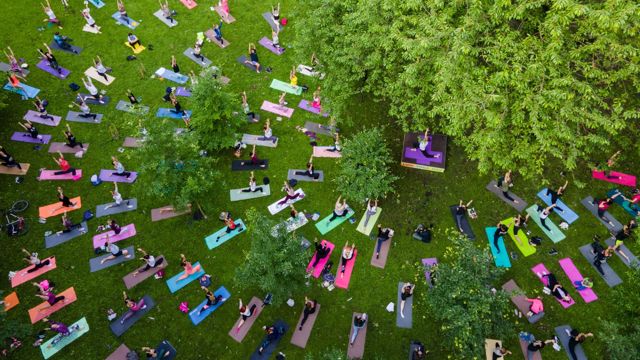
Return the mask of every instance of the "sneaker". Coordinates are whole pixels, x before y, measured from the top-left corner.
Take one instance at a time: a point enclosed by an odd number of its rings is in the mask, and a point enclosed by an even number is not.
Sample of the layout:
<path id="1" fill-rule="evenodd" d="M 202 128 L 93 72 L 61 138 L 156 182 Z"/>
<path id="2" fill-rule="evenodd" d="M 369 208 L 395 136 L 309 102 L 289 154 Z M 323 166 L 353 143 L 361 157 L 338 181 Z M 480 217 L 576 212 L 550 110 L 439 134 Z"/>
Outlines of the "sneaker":
<path id="1" fill-rule="evenodd" d="M 558 251 L 554 248 L 553 248 L 547 253 L 550 255 L 557 255 L 558 253 Z"/>

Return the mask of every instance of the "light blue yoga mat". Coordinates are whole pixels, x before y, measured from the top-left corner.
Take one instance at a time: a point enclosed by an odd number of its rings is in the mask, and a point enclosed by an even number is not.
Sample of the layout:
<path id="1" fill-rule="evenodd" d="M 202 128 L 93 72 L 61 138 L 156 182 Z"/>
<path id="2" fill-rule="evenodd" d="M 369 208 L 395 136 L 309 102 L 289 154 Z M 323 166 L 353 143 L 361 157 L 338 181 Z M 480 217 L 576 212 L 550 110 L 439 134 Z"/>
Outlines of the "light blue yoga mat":
<path id="1" fill-rule="evenodd" d="M 231 296 L 231 294 L 223 285 L 214 292 L 214 296 L 218 296 L 220 295 L 226 300 L 218 302 L 216 305 L 213 305 L 208 308 L 200 313 L 200 309 L 206 304 L 207 300 L 205 300 L 197 306 L 197 307 L 190 311 L 189 316 L 193 324 L 197 326 L 200 323 L 209 315 L 212 313 L 223 304 L 227 302 Z"/>
<path id="2" fill-rule="evenodd" d="M 564 203 L 559 198 L 556 203 L 556 207 L 552 211 L 569 224 L 571 224 L 576 221 L 579 217 L 575 212 Z M 537 195 L 547 206 L 551 206 L 551 196 L 547 194 L 547 188 L 543 188 Z M 559 211 L 558 208 L 562 209 L 564 211 Z"/>
<path id="3" fill-rule="evenodd" d="M 226 226 L 205 238 L 205 242 L 210 250 L 215 248 L 219 246 L 237 235 L 246 231 L 246 227 L 241 219 L 235 220 L 236 225 L 236 229 L 227 234 L 226 231 Z"/>
<path id="4" fill-rule="evenodd" d="M 168 287 L 171 293 L 175 293 L 176 292 L 193 281 L 197 279 L 206 273 L 202 267 L 197 273 L 192 274 L 186 278 L 179 281 L 178 282 L 178 278 L 184 273 L 184 270 L 166 281 Z M 201 263 L 197 262 L 191 266 L 195 267 Z"/>
<path id="5" fill-rule="evenodd" d="M 120 16 L 119 12 L 116 11 L 112 16 L 118 23 L 127 27 L 132 30 L 136 30 L 135 29 L 139 24 L 139 22 L 134 20 L 129 17 L 129 23 L 127 24 Z"/>
<path id="6" fill-rule="evenodd" d="M 105 6 L 105 3 L 101 0 L 87 0 L 91 3 L 97 8 L 101 8 Z"/>
<path id="7" fill-rule="evenodd" d="M 270 87 L 274 89 L 295 95 L 301 95 L 302 91 L 302 87 L 299 86 L 295 87 L 288 83 L 275 79 L 273 79 L 271 84 Z"/>
<path id="8" fill-rule="evenodd" d="M 174 72 L 163 67 L 160 67 L 155 73 L 156 76 L 175 82 L 179 84 L 184 84 L 189 80 L 188 76 L 177 73 Z"/>
<path id="9" fill-rule="evenodd" d="M 47 341 L 40 346 L 41 351 L 45 360 L 49 358 L 57 353 L 66 346 L 85 334 L 89 331 L 89 326 L 85 317 L 81 318 L 81 319 L 69 326 L 69 329 L 73 329 L 77 327 L 77 330 L 73 330 L 70 335 L 58 341 L 55 345 L 50 345 L 53 341 L 62 335 L 57 335 Z"/>
<path id="10" fill-rule="evenodd" d="M 489 241 L 490 249 L 497 267 L 501 267 L 510 268 L 511 265 L 508 252 L 505 245 L 503 236 L 499 236 L 498 245 L 500 252 L 498 253 L 495 247 L 493 242 L 494 234 L 497 228 L 498 227 L 486 227 L 485 230 L 487 237 Z"/>
<path id="11" fill-rule="evenodd" d="M 334 229 L 352 217 L 356 213 L 350 208 L 348 208 L 348 212 L 346 216 L 339 217 L 335 219 L 331 222 L 328 220 L 333 216 L 333 212 L 329 215 L 316 223 L 315 225 L 321 234 L 325 234 Z"/>
<path id="12" fill-rule="evenodd" d="M 40 89 L 33 87 L 27 85 L 23 83 L 21 83 L 21 87 L 24 89 L 15 88 L 10 85 L 11 84 L 7 82 L 3 88 L 3 89 L 20 95 L 24 97 L 31 98 L 35 98 L 40 91 Z"/>
<path id="13" fill-rule="evenodd" d="M 556 225 L 547 217 L 545 224 L 549 227 L 550 231 L 543 227 L 539 214 L 537 210 L 538 205 L 535 204 L 530 207 L 526 209 L 526 211 L 547 237 L 551 239 L 555 244 L 562 240 L 566 238 L 566 237 Z"/>
<path id="14" fill-rule="evenodd" d="M 182 115 L 172 112 L 171 109 L 167 108 L 159 108 L 156 114 L 156 117 L 164 118 L 181 119 L 182 119 Z M 191 111 L 185 111 L 186 115 L 190 117 L 192 113 Z"/>

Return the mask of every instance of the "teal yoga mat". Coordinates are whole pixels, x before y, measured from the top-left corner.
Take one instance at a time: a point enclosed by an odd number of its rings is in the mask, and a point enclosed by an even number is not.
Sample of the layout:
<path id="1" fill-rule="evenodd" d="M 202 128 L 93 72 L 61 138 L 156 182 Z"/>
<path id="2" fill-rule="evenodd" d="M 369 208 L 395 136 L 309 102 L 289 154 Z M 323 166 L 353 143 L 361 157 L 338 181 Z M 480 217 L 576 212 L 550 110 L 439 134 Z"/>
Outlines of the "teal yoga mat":
<path id="1" fill-rule="evenodd" d="M 339 217 L 335 219 L 331 222 L 328 221 L 332 217 L 333 213 L 330 214 L 326 217 L 316 223 L 316 227 L 320 233 L 324 235 L 337 227 L 352 217 L 356 213 L 350 208 L 348 208 L 348 212 L 346 216 Z"/>
<path id="2" fill-rule="evenodd" d="M 497 267 L 501 267 L 510 268 L 511 266 L 509 255 L 504 242 L 504 239 L 501 235 L 498 241 L 498 246 L 500 251 L 499 254 L 496 248 L 495 249 L 493 238 L 494 238 L 494 234 L 497 228 L 495 227 L 486 227 L 485 230 L 489 243 L 491 252 L 493 256 L 495 263 Z"/>
<path id="3" fill-rule="evenodd" d="M 546 235 L 549 238 L 555 243 L 559 242 L 566 238 L 566 237 L 556 225 L 548 218 L 546 219 L 545 223 L 551 231 L 549 231 L 543 227 L 539 214 L 537 210 L 538 205 L 533 205 L 525 210 L 534 221 Z"/>
<path id="4" fill-rule="evenodd" d="M 209 249 L 211 250 L 221 245 L 227 241 L 231 239 L 237 235 L 246 231 L 246 227 L 241 219 L 235 220 L 236 228 L 232 231 L 230 233 L 226 233 L 226 226 L 205 238 L 205 241 Z"/>

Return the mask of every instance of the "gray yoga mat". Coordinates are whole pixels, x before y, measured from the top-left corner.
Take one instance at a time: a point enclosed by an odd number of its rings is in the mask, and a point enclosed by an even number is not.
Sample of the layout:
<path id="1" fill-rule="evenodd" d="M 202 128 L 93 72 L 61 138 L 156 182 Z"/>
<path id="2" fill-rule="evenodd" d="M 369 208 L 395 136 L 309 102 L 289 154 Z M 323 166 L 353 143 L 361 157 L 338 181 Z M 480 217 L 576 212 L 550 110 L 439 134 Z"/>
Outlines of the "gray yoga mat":
<path id="1" fill-rule="evenodd" d="M 615 233 L 623 229 L 623 225 L 608 212 L 604 212 L 604 216 L 612 222 L 614 226 L 611 226 L 606 222 L 599 217 L 597 213 L 597 205 L 593 204 L 594 199 L 591 195 L 581 200 L 581 204 L 587 208 L 610 232 Z"/>
<path id="2" fill-rule="evenodd" d="M 521 290 L 515 282 L 514 280 L 510 280 L 502 286 L 503 290 L 508 293 L 511 298 L 511 300 L 514 304 L 525 316 L 525 318 L 530 306 L 526 296 L 522 294 Z M 544 311 L 527 318 L 527 319 L 531 324 L 538 322 L 544 315 Z"/>
<path id="3" fill-rule="evenodd" d="M 159 10 L 153 13 L 154 17 L 155 16 L 161 21 L 171 28 L 172 27 L 176 26 L 178 23 L 174 18 L 174 21 L 172 22 L 166 18 L 163 14 L 162 10 Z"/>
<path id="4" fill-rule="evenodd" d="M 11 72 L 11 68 L 10 64 L 4 63 L 5 62 L 0 62 L 0 71 L 5 72 Z M 25 75 L 25 76 L 29 74 L 31 72 L 28 70 L 23 68 L 22 70 Z"/>
<path id="5" fill-rule="evenodd" d="M 137 198 L 129 199 L 124 200 L 120 206 L 111 207 L 105 210 L 106 205 L 115 205 L 114 201 L 111 203 L 98 205 L 96 208 L 96 217 L 100 217 L 132 211 L 137 210 Z"/>
<path id="6" fill-rule="evenodd" d="M 401 299 L 401 295 L 404 283 L 405 282 L 398 282 L 397 305 L 397 316 L 396 323 L 397 327 L 404 328 L 412 328 L 412 305 L 413 295 L 409 297 L 405 300 L 404 312 L 404 319 L 401 315 L 400 308 Z"/>
<path id="7" fill-rule="evenodd" d="M 269 147 L 273 148 L 277 147 L 278 139 L 277 137 L 275 143 L 271 140 L 261 140 L 259 139 L 264 137 L 259 135 L 243 134 L 242 141 L 244 143 L 248 145 L 252 145 Z"/>
<path id="8" fill-rule="evenodd" d="M 593 260 L 595 255 L 591 253 L 591 246 L 588 244 L 580 247 L 580 251 L 590 264 L 595 270 L 603 279 L 609 287 L 613 287 L 618 285 L 622 283 L 622 279 L 615 272 L 610 266 L 609 264 L 605 262 L 600 265 L 605 275 L 603 277 L 593 264 Z"/>
<path id="9" fill-rule="evenodd" d="M 45 237 L 45 248 L 51 248 L 66 242 L 87 233 L 88 230 L 86 222 L 82 222 L 81 227 L 85 229 L 81 232 L 79 228 L 77 228 L 67 233 L 58 234 L 54 234 Z"/>
<path id="10" fill-rule="evenodd" d="M 133 105 L 125 101 L 121 100 L 120 100 L 116 106 L 116 109 L 122 111 L 128 112 L 130 113 L 134 113 L 138 111 L 143 114 L 148 114 L 149 110 L 148 106 L 137 105 Z"/>
<path id="11" fill-rule="evenodd" d="M 96 272 L 115 265 L 128 261 L 135 259 L 134 246 L 130 246 L 124 249 L 122 247 L 121 250 L 127 250 L 130 257 L 126 258 L 124 254 L 115 259 L 107 261 L 103 264 L 100 263 L 101 260 L 111 255 L 110 253 L 94 258 L 90 259 L 90 272 Z"/>
<path id="12" fill-rule="evenodd" d="M 73 111 L 69 111 L 66 117 L 67 122 L 68 121 L 84 123 L 101 123 L 101 122 L 103 115 L 98 113 L 95 119 L 91 117 L 85 118 L 78 116 L 82 113 Z"/>
<path id="13" fill-rule="evenodd" d="M 464 231 L 464 235 L 470 240 L 475 240 L 475 235 L 469 222 L 468 217 L 466 211 L 465 211 L 460 222 L 461 226 Z M 457 222 L 456 213 L 457 205 L 452 205 L 449 207 L 453 218 L 454 223 L 457 230 L 458 226 Z"/>
<path id="14" fill-rule="evenodd" d="M 78 55 L 82 52 L 82 48 L 70 44 L 71 46 L 71 50 L 64 49 L 59 46 L 58 45 L 55 41 L 51 41 L 50 45 L 49 46 L 53 49 L 64 51 L 73 54 Z M 75 52 L 71 51 L 73 50 L 77 51 Z"/>
<path id="15" fill-rule="evenodd" d="M 315 132 L 315 133 L 328 136 L 333 137 L 333 133 L 338 132 L 339 132 L 339 129 L 334 129 L 332 130 L 329 126 L 323 125 L 314 122 L 306 121 L 304 127 L 305 128 L 309 131 Z"/>
<path id="16" fill-rule="evenodd" d="M 155 303 L 149 295 L 146 295 L 143 297 L 146 308 L 137 311 L 122 324 L 121 321 L 125 315 L 129 310 L 124 310 L 123 314 L 112 321 L 111 320 L 110 326 L 111 330 L 116 336 L 120 336 L 124 333 L 139 320 L 145 316 L 149 311 L 155 307 Z"/>
<path id="17" fill-rule="evenodd" d="M 145 271 L 139 273 L 135 276 L 133 276 L 134 273 L 144 268 L 146 265 L 141 266 L 133 272 L 130 273 L 123 277 L 123 281 L 127 289 L 130 289 L 141 283 L 145 280 L 151 277 L 161 270 L 168 266 L 168 262 L 163 255 L 157 255 L 156 258 L 156 266 Z M 160 259 L 163 259 L 161 263 L 157 264 Z"/>
<path id="18" fill-rule="evenodd" d="M 275 23 L 273 18 L 271 12 L 266 12 L 262 14 L 263 18 L 268 22 L 272 29 L 274 31 L 278 32 L 279 30 L 279 28 L 277 24 Z"/>
<path id="19" fill-rule="evenodd" d="M 211 65 L 213 63 L 208 58 L 204 57 L 204 62 L 193 54 L 194 50 L 193 48 L 188 48 L 182 53 L 190 59 L 195 62 L 199 65 L 203 67 L 207 67 Z"/>
<path id="20" fill-rule="evenodd" d="M 258 351 L 262 342 L 262 340 L 258 345 L 258 346 L 249 359 L 254 360 L 261 360 L 270 359 L 271 355 L 276 349 L 278 345 L 289 329 L 289 327 L 284 321 L 280 320 L 275 320 L 274 326 L 277 328 L 281 327 L 285 329 L 283 334 L 275 340 L 270 342 L 268 346 L 263 350 L 262 354 L 259 354 Z"/>
<path id="21" fill-rule="evenodd" d="M 244 54 L 236 59 L 239 63 L 247 68 L 252 71 L 255 72 L 256 70 L 255 66 L 246 63 L 244 62 L 248 59 L 247 58 Z M 263 65 L 262 67 L 264 67 Z"/>
<path id="22" fill-rule="evenodd" d="M 622 244 L 618 249 L 626 254 L 629 258 L 630 262 L 626 262 L 628 261 L 620 255 L 619 251 L 616 250 L 615 253 L 626 266 L 633 268 L 640 266 L 640 262 L 639 264 L 637 257 L 630 251 L 626 245 Z M 613 247 L 615 244 L 615 238 L 611 237 L 604 242 L 609 246 Z"/>
<path id="23" fill-rule="evenodd" d="M 309 315 L 304 325 L 300 331 L 299 329 L 304 314 L 304 311 L 300 316 L 299 320 L 296 325 L 290 342 L 295 345 L 301 348 L 305 348 L 307 344 L 312 330 L 317 317 L 320 310 L 320 304 L 316 303 L 316 308 L 314 313 Z"/>
<path id="24" fill-rule="evenodd" d="M 89 94 L 84 93 L 80 93 L 80 95 L 84 100 L 87 104 L 100 105 L 105 105 L 109 104 L 110 100 L 110 97 L 102 95 L 102 99 L 103 103 L 101 103 L 97 100 L 95 99 Z M 78 100 L 78 96 L 76 96 L 77 101 Z"/>
<path id="25" fill-rule="evenodd" d="M 555 332 L 566 353 L 568 358 L 572 359 L 571 355 L 569 352 L 569 342 L 570 336 L 566 333 L 566 329 L 567 330 L 571 331 L 571 327 L 567 325 L 563 325 L 555 328 Z M 578 344 L 575 348 L 575 353 L 578 360 L 587 360 L 587 358 L 581 345 L 582 344 Z"/>
<path id="26" fill-rule="evenodd" d="M 510 191 L 508 193 L 509 196 L 518 201 L 517 204 L 509 200 L 503 196 L 501 189 L 497 187 L 497 181 L 491 181 L 486 187 L 486 189 L 493 193 L 503 201 L 508 204 L 514 208 L 518 211 L 521 212 L 525 210 L 528 204 L 516 195 Z"/>
<path id="27" fill-rule="evenodd" d="M 290 179 L 295 179 L 299 181 L 312 182 L 323 182 L 324 180 L 324 176 L 323 171 L 319 170 L 314 170 L 314 173 L 319 175 L 318 179 L 313 179 L 312 177 L 304 175 L 299 175 L 295 173 L 298 172 L 305 172 L 305 170 L 301 169 L 289 169 L 288 172 L 287 178 Z"/>
<path id="28" fill-rule="evenodd" d="M 73 148 L 66 145 L 65 143 L 61 142 L 52 142 L 48 150 L 49 153 L 54 153 L 58 152 L 67 153 L 74 153 L 74 154 L 80 151 L 84 151 L 85 153 L 88 149 L 89 145 L 88 143 L 83 143 L 83 148 L 82 148 L 78 145 L 74 146 Z"/>

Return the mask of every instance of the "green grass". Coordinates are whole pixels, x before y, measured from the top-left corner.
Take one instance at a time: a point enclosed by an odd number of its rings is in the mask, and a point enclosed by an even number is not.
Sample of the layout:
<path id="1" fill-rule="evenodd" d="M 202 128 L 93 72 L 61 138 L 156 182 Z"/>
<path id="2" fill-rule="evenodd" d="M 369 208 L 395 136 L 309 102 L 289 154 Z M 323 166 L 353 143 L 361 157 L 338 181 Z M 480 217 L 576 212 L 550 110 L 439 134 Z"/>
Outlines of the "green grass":
<path id="1" fill-rule="evenodd" d="M 252 233 L 243 234 L 209 252 L 203 238 L 222 227 L 216 215 L 225 209 L 240 215 L 252 205 L 266 213 L 266 206 L 282 195 L 278 192 L 252 202 L 228 202 L 228 189 L 246 186 L 248 173 L 231 173 L 228 169 L 231 153 L 223 154 L 220 164 L 223 174 L 217 190 L 201 202 L 210 220 L 193 223 L 182 217 L 155 223 L 150 222 L 149 209 L 167 205 L 169 200 L 145 197 L 142 189 L 154 180 L 142 177 L 135 184 L 119 186 L 124 196 L 139 198 L 139 211 L 116 216 L 120 224 L 136 223 L 138 235 L 122 244 L 141 246 L 152 252 L 164 254 L 169 259 L 168 277 L 180 271 L 178 261 L 180 252 L 201 263 L 214 278 L 214 288 L 223 285 L 233 293 L 231 299 L 195 329 L 186 315 L 176 309 L 182 300 L 195 307 L 202 299 L 201 291 L 193 284 L 171 295 L 163 281 L 150 279 L 128 292 L 136 298 L 149 293 L 159 304 L 150 314 L 155 320 L 143 319 L 118 340 L 109 332 L 106 309 L 122 312 L 122 277 L 133 270 L 137 263 L 131 262 L 92 274 L 88 272 L 88 259 L 94 256 L 89 234 L 49 250 L 43 248 L 43 232 L 60 228 L 56 217 L 45 224 L 37 223 L 37 207 L 55 202 L 55 186 L 62 185 L 70 196 L 83 195 L 83 210 L 111 201 L 108 183 L 95 188 L 87 181 L 90 175 L 110 166 L 109 156 L 115 155 L 124 137 L 137 135 L 125 129 L 123 113 L 115 110 L 115 105 L 130 88 L 151 108 L 151 115 L 143 121 L 158 121 L 153 115 L 158 107 L 165 107 L 160 98 L 167 83 L 148 77 L 160 66 L 170 67 L 170 54 L 175 54 L 183 72 L 200 67 L 181 54 L 195 42 L 195 32 L 207 30 L 216 19 L 204 0 L 191 12 L 175 0 L 170 3 L 178 13 L 179 25 L 171 30 L 152 15 L 158 4 L 154 1 L 130 1 L 127 8 L 133 19 L 144 20 L 135 32 L 145 45 L 154 44 L 154 50 L 141 53 L 136 61 L 125 61 L 130 52 L 123 44 L 129 29 L 114 24 L 115 1 L 108 0 L 105 8 L 91 10 L 103 32 L 100 36 L 80 31 L 84 23 L 77 0 L 72 13 L 65 13 L 55 0 L 53 5 L 64 26 L 63 34 L 72 37 L 84 51 L 80 56 L 57 52 L 60 65 L 73 71 L 68 81 L 60 81 L 32 66 L 28 84 L 42 89 L 41 95 L 50 101 L 49 113 L 64 116 L 75 95 L 67 88 L 70 80 L 80 84 L 79 77 L 91 64 L 91 57 L 99 54 L 117 79 L 110 87 L 95 85 L 108 91 L 112 104 L 91 108 L 106 115 L 101 125 L 71 123 L 78 139 L 92 144 L 83 160 L 70 157 L 71 164 L 84 171 L 84 178 L 76 183 L 36 182 L 37 169 L 55 166 L 45 148 L 35 152 L 29 144 L 1 141 L 21 161 L 33 165 L 23 184 L 15 184 L 12 176 L 0 176 L 3 193 L 0 206 L 8 207 L 16 199 L 27 199 L 32 204 L 27 213 L 32 228 L 24 238 L 2 238 L 2 274 L 24 267 L 18 252 L 23 247 L 58 257 L 58 269 L 45 275 L 63 289 L 74 285 L 79 300 L 53 316 L 69 324 L 86 315 L 92 331 L 62 351 L 56 358 L 69 359 L 75 356 L 90 359 L 103 359 L 123 341 L 131 348 L 154 346 L 164 338 L 175 344 L 181 359 L 246 359 L 262 341 L 260 326 L 281 318 L 293 326 L 299 317 L 302 294 L 295 297 L 297 306 L 267 307 L 242 344 L 238 344 L 226 334 L 237 319 L 237 298 L 245 300 L 265 294 L 239 288 L 233 277 L 236 268 L 242 264 Z M 477 175 L 476 164 L 467 160 L 451 138 L 445 174 L 401 168 L 398 163 L 392 170 L 399 176 L 397 193 L 382 201 L 381 223 L 396 228 L 396 236 L 384 271 L 368 265 L 375 243 L 355 231 L 357 224 L 344 224 L 324 237 L 339 246 L 355 240 L 360 250 L 349 289 L 326 292 L 314 281 L 307 292 L 323 305 L 306 350 L 289 345 L 289 333 L 279 347 L 292 359 L 301 359 L 305 353 L 320 354 L 331 348 L 346 349 L 352 311 L 370 313 L 365 358 L 406 359 L 410 339 L 422 340 L 437 359 L 446 357 L 447 351 L 441 347 L 439 325 L 434 323 L 421 297 L 415 297 L 413 330 L 396 328 L 394 315 L 384 309 L 389 302 L 395 302 L 397 281 L 416 280 L 422 293 L 426 287 L 416 266 L 422 257 L 441 257 L 447 245 L 444 231 L 453 225 L 448 206 L 461 200 L 472 199 L 480 217 L 472 223 L 479 247 L 488 248 L 483 228 L 515 214 L 514 210 L 484 189 L 491 177 Z M 555 326 L 566 323 L 596 333 L 596 340 L 584 345 L 591 359 L 605 357 L 599 322 L 615 302 L 611 291 L 579 253 L 578 247 L 590 241 L 593 234 L 604 234 L 604 228 L 578 201 L 588 195 L 600 196 L 610 187 L 606 183 L 588 180 L 589 172 L 585 167 L 578 177 L 588 185 L 584 190 L 571 186 L 564 200 L 582 217 L 566 233 L 567 239 L 556 245 L 560 255 L 546 255 L 552 244 L 547 238 L 537 254 L 525 259 L 520 257 L 503 279 L 514 278 L 528 295 L 541 294 L 541 285 L 529 268 L 542 261 L 568 285 L 556 261 L 570 255 L 584 276 L 593 277 L 599 301 L 587 305 L 579 298 L 576 305 L 565 311 L 554 300 L 545 297 L 546 317 L 535 326 L 513 317 L 520 329 L 532 331 L 539 337 L 550 337 Z M 202 52 L 231 79 L 230 91 L 247 91 L 252 109 L 257 110 L 264 99 L 276 101 L 278 93 L 268 87 L 273 78 L 286 81 L 290 67 L 307 61 L 310 54 L 296 54 L 293 48 L 280 58 L 258 46 L 262 63 L 273 68 L 273 74 L 254 74 L 234 61 L 246 51 L 247 44 L 270 34 L 270 28 L 260 15 L 269 8 L 269 3 L 231 1 L 231 11 L 238 21 L 222 29 L 231 44 L 226 50 L 207 43 Z M 37 62 L 35 47 L 44 42 L 49 43 L 55 29 L 36 31 L 44 17 L 36 3 L 3 2 L 0 7 L 7 16 L 0 26 L 1 41 L 34 66 Z M 319 117 L 297 109 L 292 119 L 272 123 L 275 135 L 282 137 L 276 149 L 259 148 L 261 157 L 270 159 L 270 170 L 258 172 L 258 176 L 269 176 L 275 185 L 282 183 L 289 168 L 302 168 L 311 152 L 307 138 L 293 129 L 307 120 L 320 121 Z M 350 119 L 355 125 L 342 128 L 345 136 L 372 125 L 386 125 L 386 136 L 399 163 L 402 133 L 389 122 L 384 105 L 366 97 L 352 99 Z M 316 168 L 325 171 L 325 183 L 301 183 L 307 197 L 295 206 L 300 210 L 328 214 L 337 196 L 330 180 L 338 170 L 334 159 L 316 159 Z M 0 138 L 7 139 L 20 128 L 16 123 L 32 105 L 11 94 L 9 107 L 1 114 L 4 121 Z M 28 323 L 27 310 L 40 302 L 28 284 L 16 288 L 22 302 L 9 316 Z M 410 230 L 418 223 L 435 223 L 437 231 L 433 243 L 426 245 L 411 239 Z M 516 179 L 516 193 L 532 204 L 543 180 L 526 182 Z M 289 45 L 299 25 L 293 17 L 281 35 L 281 43 Z M 26 346 L 17 353 L 15 359 L 39 359 L 39 350 Z M 549 181 L 560 183 L 559 164 L 551 164 L 546 173 Z M 321 237 L 312 223 L 298 231 L 307 238 Z M 62 141 L 61 128 L 40 127 L 41 133 L 52 133 L 55 141 Z M 630 217 L 620 208 L 613 206 L 613 214 L 624 223 Z M 545 359 L 565 359 L 564 352 L 545 351 Z M 505 342 L 519 358 L 516 334 Z M 282 1 L 283 16 L 290 13 L 296 1 Z M 610 264 L 621 275 L 627 268 L 615 258 Z M 122 129 L 118 139 L 112 139 L 108 128 L 113 125 Z M 262 124 L 246 125 L 246 133 L 259 133 Z M 318 83 L 300 75 L 300 83 L 314 87 Z M 365 206 L 353 203 L 358 221 Z M 288 96 L 290 106 L 296 107 L 299 97 Z M 511 240 L 506 240 L 508 251 L 517 250 Z M 147 76 L 142 80 L 138 72 L 143 64 Z M 124 161 L 129 170 L 136 170 L 137 164 Z M 279 222 L 287 216 L 284 212 L 273 217 Z M 92 220 L 89 228 L 93 232 L 99 220 Z M 2 282 L 2 290 L 10 290 L 9 282 Z M 190 109 L 188 100 L 182 100 L 184 108 Z M 42 324 L 35 324 L 34 332 L 43 328 Z M 534 234 L 542 234 L 532 223 Z M 274 116 L 261 112 L 262 119 Z M 635 242 L 630 249 L 639 252 Z M 328 145 L 328 137 L 319 140 Z"/>

